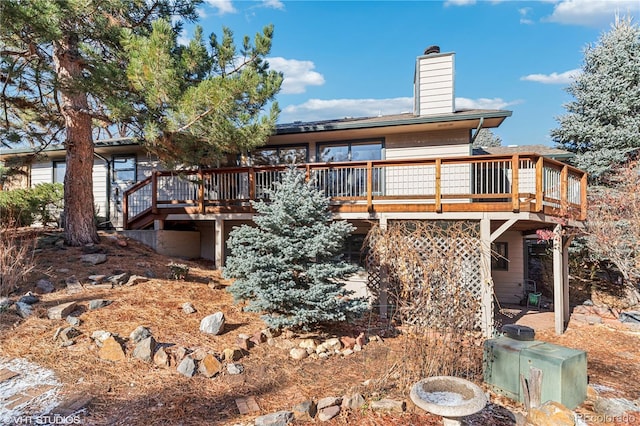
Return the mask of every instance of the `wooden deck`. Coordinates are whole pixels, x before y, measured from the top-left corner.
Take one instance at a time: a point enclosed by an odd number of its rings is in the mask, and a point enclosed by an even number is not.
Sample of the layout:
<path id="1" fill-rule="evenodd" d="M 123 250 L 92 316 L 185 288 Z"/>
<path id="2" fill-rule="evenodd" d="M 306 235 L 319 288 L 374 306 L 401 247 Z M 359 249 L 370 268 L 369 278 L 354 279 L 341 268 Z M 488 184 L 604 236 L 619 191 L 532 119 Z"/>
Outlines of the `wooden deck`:
<path id="1" fill-rule="evenodd" d="M 337 212 L 359 212 L 371 214 L 389 212 L 537 212 L 581 221 L 586 218 L 587 199 L 586 195 L 587 177 L 585 172 L 557 161 L 533 154 L 499 155 L 335 163 L 315 163 L 298 166 L 315 185 L 331 197 L 332 208 Z M 213 215 L 227 213 L 252 213 L 251 200 L 266 199 L 267 192 L 286 170 L 284 166 L 225 168 L 195 171 L 158 171 L 126 190 L 123 199 L 124 229 L 141 229 L 171 214 L 194 214 Z"/>

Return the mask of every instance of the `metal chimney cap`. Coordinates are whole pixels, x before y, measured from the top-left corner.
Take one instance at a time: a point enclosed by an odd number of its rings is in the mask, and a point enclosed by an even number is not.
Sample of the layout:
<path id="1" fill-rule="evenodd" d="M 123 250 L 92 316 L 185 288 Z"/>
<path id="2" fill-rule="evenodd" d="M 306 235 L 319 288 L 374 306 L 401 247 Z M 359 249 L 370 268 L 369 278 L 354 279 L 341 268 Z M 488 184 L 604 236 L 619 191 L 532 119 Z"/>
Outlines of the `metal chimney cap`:
<path id="1" fill-rule="evenodd" d="M 424 52 L 424 55 L 435 54 L 440 53 L 440 47 L 437 45 L 434 45 L 427 47 Z"/>

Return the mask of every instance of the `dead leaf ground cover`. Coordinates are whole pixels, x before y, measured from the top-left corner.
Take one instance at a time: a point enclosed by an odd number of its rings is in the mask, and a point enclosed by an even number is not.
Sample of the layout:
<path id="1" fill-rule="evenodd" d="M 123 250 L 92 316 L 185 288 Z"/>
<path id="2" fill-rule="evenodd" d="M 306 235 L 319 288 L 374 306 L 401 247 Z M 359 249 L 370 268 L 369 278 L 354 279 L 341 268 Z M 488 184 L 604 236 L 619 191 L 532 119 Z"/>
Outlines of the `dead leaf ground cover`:
<path id="1" fill-rule="evenodd" d="M 382 342 L 369 342 L 362 351 L 347 357 L 331 357 L 327 359 L 295 361 L 288 356 L 288 351 L 264 344 L 255 347 L 240 361 L 246 370 L 240 375 L 222 374 L 212 379 L 197 376 L 190 378 L 183 377 L 173 368 L 161 368 L 132 358 L 116 363 L 100 359 L 97 347 L 90 337 L 95 330 L 105 330 L 126 337 L 139 325 L 149 327 L 158 343 L 219 351 L 234 346 L 238 333 L 252 334 L 266 327 L 257 314 L 243 312 L 241 305 L 235 305 L 225 288 L 228 284 L 209 263 L 167 258 L 130 239 L 123 248 L 104 235 L 99 248 L 109 256 L 106 263 L 93 266 L 80 263 L 81 248 L 67 248 L 55 244 L 60 234 L 44 234 L 36 257 L 37 267 L 25 280 L 17 295 L 32 289 L 39 278 L 48 278 L 56 285 L 56 291 L 42 296 L 33 316 L 23 320 L 11 310 L 0 313 L 0 358 L 23 358 L 54 371 L 68 393 L 81 390 L 94 396 L 83 418 L 84 424 L 107 425 L 166 425 L 235 424 L 250 423 L 255 416 L 290 408 L 296 402 L 359 391 L 368 399 L 386 397 L 408 400 L 408 411 L 401 414 L 386 414 L 374 412 L 365 407 L 357 412 L 344 413 L 326 424 L 397 425 L 421 425 L 440 424 L 440 418 L 423 412 L 411 404 L 405 390 L 395 387 L 388 373 L 404 359 L 403 335 L 391 335 Z M 630 399 L 640 391 L 640 375 L 638 365 L 638 338 L 600 328 L 595 339 L 593 330 L 575 329 L 560 337 L 543 334 L 542 339 L 589 351 L 589 375 L 599 383 L 611 386 Z M 85 284 L 89 275 L 123 272 L 141 275 L 151 272 L 157 277 L 135 286 L 101 290 L 86 285 L 81 293 L 67 294 L 64 281 L 73 274 Z M 82 334 L 72 346 L 60 347 L 51 340 L 57 328 L 66 324 L 64 320 L 48 320 L 46 308 L 69 301 L 79 301 Z M 389 329 L 372 314 L 353 324 L 344 325 L 339 329 L 321 331 L 326 335 L 356 335 L 363 331 L 368 335 L 384 335 Z M 199 322 L 205 316 L 218 311 L 224 312 L 226 319 L 225 332 L 217 337 L 199 333 Z M 496 405 L 477 416 L 472 424 L 510 424 L 509 414 Z M 234 399 L 253 395 L 262 412 L 241 417 Z M 185 281 L 169 280 L 167 264 L 172 260 L 187 264 L 191 269 Z M 85 309 L 91 299 L 107 299 L 114 302 L 93 312 Z M 180 310 L 183 302 L 192 302 L 198 311 L 188 316 Z M 364 380 L 372 380 L 368 386 L 363 385 Z M 510 402 L 498 398 L 506 406 Z"/>

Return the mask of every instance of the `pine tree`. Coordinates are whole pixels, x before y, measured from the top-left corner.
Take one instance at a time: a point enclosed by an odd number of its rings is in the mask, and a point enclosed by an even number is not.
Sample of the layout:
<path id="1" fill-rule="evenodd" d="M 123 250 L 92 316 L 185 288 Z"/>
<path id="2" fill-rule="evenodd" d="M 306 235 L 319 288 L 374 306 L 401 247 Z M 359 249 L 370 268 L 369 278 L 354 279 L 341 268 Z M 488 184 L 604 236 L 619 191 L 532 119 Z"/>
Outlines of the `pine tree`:
<path id="1" fill-rule="evenodd" d="M 224 277 L 236 279 L 229 289 L 236 301 L 249 301 L 246 310 L 265 313 L 263 319 L 271 328 L 298 328 L 307 329 L 321 324 L 344 321 L 363 312 L 366 308 L 366 301 L 361 298 L 351 298 L 352 292 L 345 289 L 341 281 L 356 271 L 357 267 L 339 259 L 346 238 L 353 231 L 353 227 L 345 221 L 333 221 L 329 206 L 329 199 L 310 182 L 305 182 L 305 174 L 291 168 L 269 194 L 270 201 L 260 201 L 253 204 L 257 213 L 254 219 L 256 227 L 244 225 L 233 230 L 228 241 L 231 254 L 227 259 Z"/>
<path id="2" fill-rule="evenodd" d="M 594 177 L 598 177 L 627 160 L 630 154 L 640 148 L 640 27 L 629 18 L 617 18 L 609 32 L 602 34 L 597 43 L 586 48 L 584 55 L 583 71 L 566 90 L 576 99 L 565 105 L 568 114 L 558 117 L 559 127 L 551 131 L 551 136 L 560 147 L 576 153 L 576 164 Z"/>
<path id="3" fill-rule="evenodd" d="M 502 145 L 502 139 L 498 136 L 493 133 L 490 129 L 480 129 L 472 145 L 473 148 L 490 147 L 498 147 Z"/>

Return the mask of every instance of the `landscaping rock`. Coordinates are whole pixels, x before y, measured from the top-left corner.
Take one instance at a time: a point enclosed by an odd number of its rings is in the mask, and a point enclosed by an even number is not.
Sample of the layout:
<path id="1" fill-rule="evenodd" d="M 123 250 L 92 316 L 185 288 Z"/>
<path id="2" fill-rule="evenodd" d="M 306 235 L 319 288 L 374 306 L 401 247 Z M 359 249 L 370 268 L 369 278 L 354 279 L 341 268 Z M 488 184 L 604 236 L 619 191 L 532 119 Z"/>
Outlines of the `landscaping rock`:
<path id="1" fill-rule="evenodd" d="M 153 357 L 153 360 L 154 364 L 160 367 L 169 367 L 172 365 L 172 361 L 170 356 L 161 346 L 155 353 Z"/>
<path id="2" fill-rule="evenodd" d="M 126 359 L 126 355 L 122 346 L 112 335 L 103 341 L 102 346 L 99 351 L 100 358 L 111 361 L 121 361 Z"/>
<path id="3" fill-rule="evenodd" d="M 354 347 L 356 343 L 356 339 L 349 336 L 344 336 L 340 338 L 340 340 L 342 344 L 345 349 L 351 349 Z"/>
<path id="4" fill-rule="evenodd" d="M 575 426 L 575 414 L 565 406 L 555 401 L 547 401 L 539 407 L 530 409 L 527 419 L 528 422 L 538 426 Z"/>
<path id="5" fill-rule="evenodd" d="M 317 411 L 317 406 L 313 400 L 308 400 L 297 404 L 292 407 L 292 411 L 296 420 L 303 421 L 309 421 L 316 417 Z"/>
<path id="6" fill-rule="evenodd" d="M 91 300 L 89 303 L 89 310 L 94 310 L 102 308 L 107 306 L 112 303 L 112 301 L 103 299 L 94 299 L 96 300 Z"/>
<path id="7" fill-rule="evenodd" d="M 92 333 L 91 338 L 95 341 L 97 345 L 101 347 L 103 344 L 105 340 L 106 340 L 113 335 L 109 332 L 102 330 L 97 330 Z"/>
<path id="8" fill-rule="evenodd" d="M 320 421 L 328 421 L 335 417 L 339 414 L 341 409 L 339 405 L 331 405 L 333 406 L 326 407 L 318 410 L 317 416 Z"/>
<path id="9" fill-rule="evenodd" d="M 237 348 L 225 348 L 223 352 L 223 357 L 226 362 L 231 362 L 236 361 L 242 358 L 243 355 L 241 350 Z"/>
<path id="10" fill-rule="evenodd" d="M 135 344 L 151 336 L 151 332 L 148 328 L 141 325 L 136 328 L 129 336 L 131 341 Z"/>
<path id="11" fill-rule="evenodd" d="M 189 352 L 186 347 L 179 346 L 175 348 L 173 353 L 174 353 L 175 356 L 177 361 L 181 361 L 186 357 Z"/>
<path id="12" fill-rule="evenodd" d="M 81 325 L 81 320 L 77 317 L 70 315 L 66 317 L 66 321 L 71 325 L 76 327 Z"/>
<path id="13" fill-rule="evenodd" d="M 91 275 L 87 277 L 89 278 L 88 279 L 92 281 L 93 284 L 99 284 L 103 282 L 106 278 L 106 275 Z"/>
<path id="14" fill-rule="evenodd" d="M 273 413 L 258 417 L 255 420 L 255 426 L 285 426 L 290 424 L 294 419 L 294 413 L 290 411 L 278 411 L 280 412 Z"/>
<path id="15" fill-rule="evenodd" d="M 195 374 L 196 370 L 196 365 L 194 360 L 190 356 L 185 356 L 177 367 L 177 371 L 181 374 L 187 377 L 191 377 Z"/>
<path id="16" fill-rule="evenodd" d="M 239 334 L 236 339 L 236 343 L 239 347 L 241 349 L 247 351 L 251 348 L 252 344 L 250 341 L 251 336 L 250 336 L 246 334 Z"/>
<path id="17" fill-rule="evenodd" d="M 346 349 L 342 351 L 342 355 L 344 356 L 348 356 L 354 353 L 354 350 L 350 349 Z"/>
<path id="18" fill-rule="evenodd" d="M 131 275 L 128 279 L 124 285 L 127 286 L 131 286 L 135 285 L 149 281 L 149 278 L 147 277 L 135 275 Z"/>
<path id="19" fill-rule="evenodd" d="M 218 312 L 202 319 L 200 326 L 200 331 L 208 334 L 217 335 L 221 334 L 224 330 L 225 318 L 223 312 Z"/>
<path id="20" fill-rule="evenodd" d="M 68 327 L 63 329 L 57 334 L 56 339 L 60 341 L 62 347 L 73 345 L 75 342 L 73 339 L 81 335 L 81 332 L 73 327 Z"/>
<path id="21" fill-rule="evenodd" d="M 77 306 L 77 302 L 73 301 L 75 302 L 70 302 L 55 306 L 48 309 L 47 313 L 48 319 L 62 319 L 66 318 L 69 314 L 75 310 Z"/>
<path id="22" fill-rule="evenodd" d="M 358 393 L 353 393 L 355 394 L 345 395 L 342 399 L 342 403 L 341 405 L 343 409 L 356 410 L 363 406 L 366 402 L 362 394 Z"/>
<path id="23" fill-rule="evenodd" d="M 197 312 L 192 303 L 190 302 L 185 302 L 184 304 L 183 302 L 182 309 L 183 313 L 187 314 L 188 315 Z"/>
<path id="24" fill-rule="evenodd" d="M 203 348 L 197 348 L 192 351 L 191 356 L 191 357 L 197 361 L 200 361 L 204 359 L 208 354 L 207 350 Z"/>
<path id="25" fill-rule="evenodd" d="M 305 358 L 309 355 L 306 349 L 300 348 L 294 348 L 290 350 L 290 356 L 295 360 L 301 360 Z"/>
<path id="26" fill-rule="evenodd" d="M 155 340 L 152 336 L 150 336 L 142 340 L 137 343 L 133 352 L 133 357 L 140 359 L 146 362 L 152 362 L 152 358 L 157 344 Z"/>
<path id="27" fill-rule="evenodd" d="M 39 302 L 39 298 L 32 293 L 30 291 L 20 298 L 18 302 L 30 305 L 32 305 L 38 302 Z"/>
<path id="28" fill-rule="evenodd" d="M 218 359 L 214 355 L 208 354 L 199 362 L 198 369 L 199 373 L 204 376 L 208 378 L 213 377 L 218 374 L 222 371 L 222 365 Z"/>
<path id="29" fill-rule="evenodd" d="M 404 412 L 406 409 L 406 401 L 400 401 L 389 399 L 380 399 L 382 400 L 372 401 L 370 405 L 372 410 L 377 411 L 387 411 Z"/>
<path id="30" fill-rule="evenodd" d="M 91 265 L 96 265 L 104 263 L 107 261 L 107 255 L 103 253 L 92 253 L 88 254 L 85 254 L 80 257 L 81 262 L 88 263 L 93 264 Z"/>
<path id="31" fill-rule="evenodd" d="M 342 403 L 342 399 L 338 397 L 327 397 L 320 399 L 317 403 L 317 409 L 319 410 L 332 406 L 338 406 Z"/>
<path id="32" fill-rule="evenodd" d="M 609 417 L 621 417 L 626 412 L 633 412 L 640 411 L 640 407 L 631 401 L 623 398 L 598 398 L 594 405 L 594 410 L 599 414 Z"/>
<path id="33" fill-rule="evenodd" d="M 40 279 L 36 284 L 36 288 L 40 293 L 45 294 L 53 292 L 55 288 L 52 282 L 46 279 Z"/>
<path id="34" fill-rule="evenodd" d="M 124 284 L 129 281 L 128 280 L 130 276 L 131 275 L 125 272 L 123 273 L 115 274 L 109 277 L 108 280 L 110 282 L 114 285 L 116 286 L 120 286 Z"/>
<path id="35" fill-rule="evenodd" d="M 364 332 L 362 332 L 356 337 L 356 341 L 354 347 L 355 349 L 355 346 L 359 346 L 361 349 L 366 343 L 366 338 Z"/>
<path id="36" fill-rule="evenodd" d="M 31 305 L 26 303 L 21 302 L 17 302 L 16 301 L 15 306 L 16 311 L 20 317 L 25 318 L 26 318 L 33 314 L 33 309 Z"/>
<path id="37" fill-rule="evenodd" d="M 229 363 L 231 364 L 227 364 L 227 372 L 232 375 L 236 375 L 240 374 L 244 371 L 244 367 L 240 364 L 236 363 Z"/>
<path id="38" fill-rule="evenodd" d="M 256 345 L 259 345 L 266 342 L 267 341 L 267 337 L 264 335 L 262 331 L 257 331 L 250 339 L 250 341 Z"/>
<path id="39" fill-rule="evenodd" d="M 66 290 L 68 294 L 74 294 L 82 291 L 83 289 L 82 285 L 79 281 L 75 276 L 69 276 L 65 281 L 66 286 Z"/>
<path id="40" fill-rule="evenodd" d="M 304 339 L 300 341 L 298 346 L 301 348 L 308 349 L 312 349 L 314 350 L 314 352 L 317 347 L 318 342 L 314 339 Z"/>

